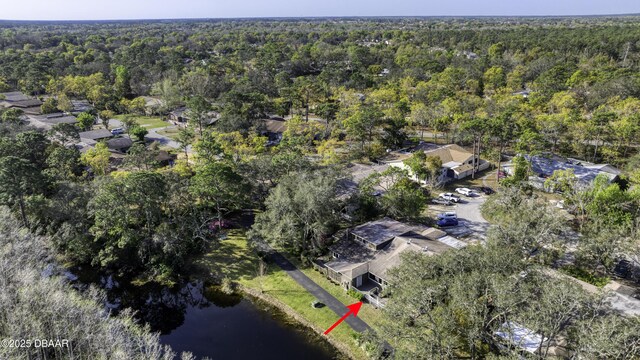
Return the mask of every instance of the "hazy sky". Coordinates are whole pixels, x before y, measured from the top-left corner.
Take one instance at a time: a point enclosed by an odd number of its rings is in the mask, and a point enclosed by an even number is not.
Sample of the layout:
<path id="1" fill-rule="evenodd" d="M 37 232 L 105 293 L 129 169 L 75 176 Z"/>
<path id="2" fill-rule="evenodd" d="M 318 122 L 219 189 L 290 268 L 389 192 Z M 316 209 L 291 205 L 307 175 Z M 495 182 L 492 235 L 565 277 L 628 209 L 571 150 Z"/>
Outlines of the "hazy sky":
<path id="1" fill-rule="evenodd" d="M 450 15 L 576 15 L 640 13 L 640 0 L 394 0 L 191 0 L 0 0 L 0 19 L 24 20 L 133 19 L 181 18 L 261 17 L 336 16 L 427 16 Z"/>

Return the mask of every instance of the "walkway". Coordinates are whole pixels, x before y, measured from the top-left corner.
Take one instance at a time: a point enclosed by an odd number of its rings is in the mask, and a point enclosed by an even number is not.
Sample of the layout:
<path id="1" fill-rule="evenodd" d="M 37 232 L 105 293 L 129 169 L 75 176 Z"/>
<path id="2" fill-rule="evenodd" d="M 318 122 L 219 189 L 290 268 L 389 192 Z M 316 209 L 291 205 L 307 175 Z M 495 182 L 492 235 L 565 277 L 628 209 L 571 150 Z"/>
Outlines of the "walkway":
<path id="1" fill-rule="evenodd" d="M 281 254 L 275 251 L 273 251 L 271 255 L 271 259 L 300 285 L 302 286 L 322 303 L 326 305 L 340 317 L 344 315 L 348 310 L 345 305 L 325 290 L 310 279 L 301 271 Z M 370 326 L 358 317 L 350 316 L 345 319 L 345 320 L 356 332 L 363 332 L 369 330 L 373 331 Z"/>

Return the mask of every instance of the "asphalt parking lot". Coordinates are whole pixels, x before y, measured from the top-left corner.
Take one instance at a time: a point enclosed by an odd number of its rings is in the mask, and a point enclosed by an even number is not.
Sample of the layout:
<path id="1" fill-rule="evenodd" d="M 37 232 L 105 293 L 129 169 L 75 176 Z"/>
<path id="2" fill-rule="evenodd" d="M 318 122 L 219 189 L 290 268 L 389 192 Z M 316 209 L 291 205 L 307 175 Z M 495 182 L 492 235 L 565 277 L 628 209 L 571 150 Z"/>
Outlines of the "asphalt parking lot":
<path id="1" fill-rule="evenodd" d="M 434 217 L 439 213 L 450 211 L 455 211 L 458 217 L 459 225 L 454 227 L 449 227 L 442 229 L 450 235 L 457 238 L 470 241 L 484 241 L 489 224 L 482 216 L 480 212 L 480 206 L 486 201 L 487 196 L 482 194 L 472 197 L 460 196 L 460 201 L 455 205 L 450 206 L 435 204 L 431 204 L 429 208 Z"/>

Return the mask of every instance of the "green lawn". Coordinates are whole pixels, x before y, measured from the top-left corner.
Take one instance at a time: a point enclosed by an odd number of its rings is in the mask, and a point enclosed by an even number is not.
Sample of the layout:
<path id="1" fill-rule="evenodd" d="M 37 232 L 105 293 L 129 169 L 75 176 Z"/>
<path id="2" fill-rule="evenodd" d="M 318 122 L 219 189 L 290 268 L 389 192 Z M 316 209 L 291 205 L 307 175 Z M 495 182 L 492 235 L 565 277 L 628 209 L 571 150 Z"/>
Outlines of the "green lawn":
<path id="1" fill-rule="evenodd" d="M 246 287 L 259 291 L 278 300 L 292 308 L 298 314 L 318 328 L 325 329 L 338 320 L 338 316 L 327 307 L 319 308 L 312 308 L 311 303 L 316 299 L 274 263 L 267 264 L 266 275 L 258 277 L 259 258 L 249 247 L 243 230 L 235 229 L 229 231 L 226 239 L 221 241 L 220 245 L 192 262 L 197 269 L 196 275 L 219 279 L 224 277 L 228 277 Z M 328 335 L 348 347 L 357 359 L 367 359 L 366 353 L 354 342 L 356 333 L 347 324 L 341 324 Z M 329 282 L 318 273 L 310 269 L 305 269 L 304 272 L 335 296 L 346 305 L 351 304 L 357 300 L 347 296 L 339 287 Z M 359 315 L 363 320 L 372 322 L 379 326 L 379 311 L 365 304 L 361 310 Z"/>
<path id="2" fill-rule="evenodd" d="M 304 274 L 344 304 L 347 305 L 357 302 L 356 299 L 348 295 L 344 289 L 340 286 L 335 284 L 328 279 L 321 273 L 315 270 L 311 267 L 304 267 L 291 256 L 289 254 L 285 254 L 289 260 L 293 262 Z M 373 328 L 376 332 L 380 332 L 380 329 L 383 323 L 382 311 L 373 307 L 369 304 L 364 304 L 361 309 L 358 316 Z"/>
<path id="3" fill-rule="evenodd" d="M 232 229 L 227 234 L 227 238 L 221 241 L 219 246 L 215 249 L 206 253 L 192 263 L 199 269 L 201 275 L 203 270 L 208 277 L 217 278 L 221 278 L 228 277 L 235 281 L 241 282 L 250 280 L 256 277 L 259 260 L 256 254 L 249 249 L 247 245 L 247 240 L 242 229 Z"/>
<path id="4" fill-rule="evenodd" d="M 171 125 L 167 122 L 163 121 L 160 117 L 156 116 L 149 116 L 137 115 L 124 114 L 120 115 L 116 115 L 114 119 L 122 120 L 126 117 L 132 118 L 134 120 L 140 125 L 148 129 L 160 128 L 165 127 Z"/>
<path id="5" fill-rule="evenodd" d="M 165 129 L 157 131 L 158 134 L 169 137 L 170 138 L 175 140 L 175 139 L 179 133 L 179 129 L 175 128 L 170 128 L 172 129 Z"/>

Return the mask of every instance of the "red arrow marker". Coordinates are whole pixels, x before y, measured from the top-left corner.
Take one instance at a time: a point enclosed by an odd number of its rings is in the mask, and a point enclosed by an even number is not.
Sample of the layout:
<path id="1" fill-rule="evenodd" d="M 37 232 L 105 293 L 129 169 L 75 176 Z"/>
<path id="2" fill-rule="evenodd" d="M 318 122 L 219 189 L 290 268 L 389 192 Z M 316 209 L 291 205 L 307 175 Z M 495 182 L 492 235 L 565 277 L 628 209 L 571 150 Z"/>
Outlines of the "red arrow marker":
<path id="1" fill-rule="evenodd" d="M 354 317 L 356 317 L 362 305 L 362 302 L 358 302 L 347 306 L 348 310 L 349 309 L 347 313 L 343 315 L 340 319 L 325 331 L 324 334 L 325 335 L 329 334 L 332 330 L 348 317 L 349 315 L 353 314 Z"/>

